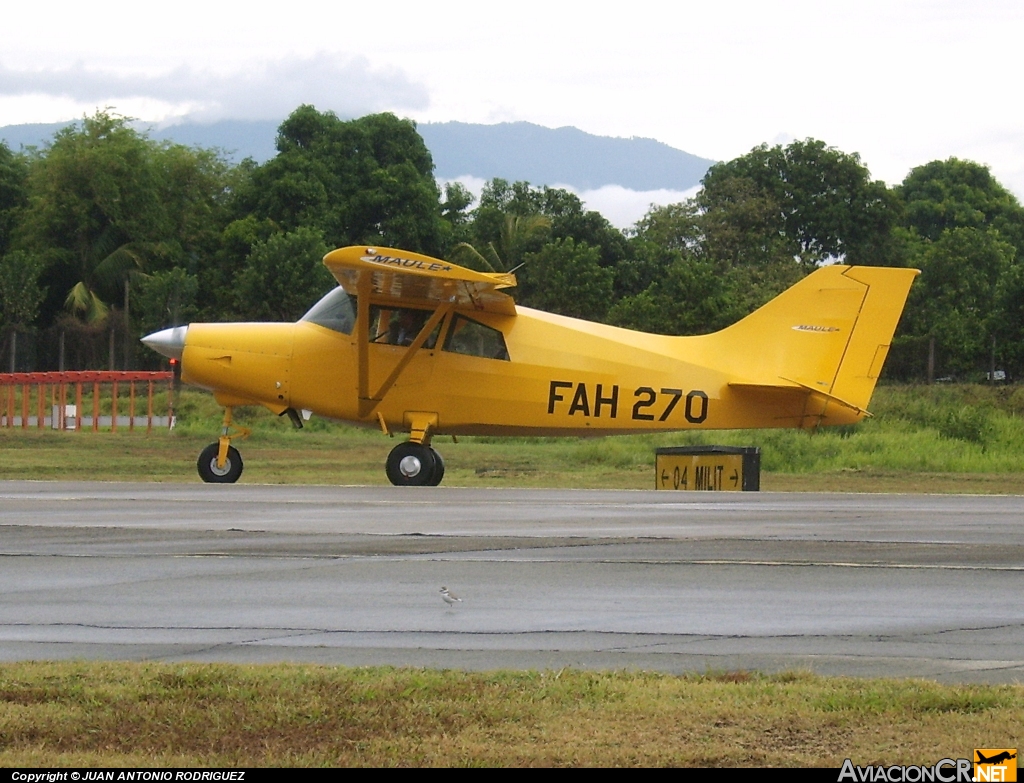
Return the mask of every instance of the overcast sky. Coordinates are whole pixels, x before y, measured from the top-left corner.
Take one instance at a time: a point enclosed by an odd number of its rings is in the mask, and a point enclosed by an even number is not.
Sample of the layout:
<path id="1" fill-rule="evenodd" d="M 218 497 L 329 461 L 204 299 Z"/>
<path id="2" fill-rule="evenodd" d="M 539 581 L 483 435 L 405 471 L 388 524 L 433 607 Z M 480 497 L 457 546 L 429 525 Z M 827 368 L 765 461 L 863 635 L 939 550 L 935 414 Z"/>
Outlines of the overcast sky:
<path id="1" fill-rule="evenodd" d="M 727 160 L 761 144 L 814 136 L 846 152 L 858 152 L 874 176 L 896 184 L 915 165 L 953 156 L 984 162 L 1019 197 L 1024 196 L 1024 102 L 1021 98 L 1024 3 L 1000 0 L 756 1 L 592 3 L 524 0 L 502 7 L 459 0 L 443 3 L 371 1 L 332 3 L 190 0 L 158 4 L 53 0 L 43 6 L 23 2 L 4 8 L 0 30 L 0 125 L 74 119 L 105 105 L 144 120 L 247 118 L 279 118 L 304 101 L 349 117 L 383 109 L 421 121 L 495 122 L 525 120 L 551 127 L 570 125 L 599 135 L 651 137 L 703 157 Z"/>

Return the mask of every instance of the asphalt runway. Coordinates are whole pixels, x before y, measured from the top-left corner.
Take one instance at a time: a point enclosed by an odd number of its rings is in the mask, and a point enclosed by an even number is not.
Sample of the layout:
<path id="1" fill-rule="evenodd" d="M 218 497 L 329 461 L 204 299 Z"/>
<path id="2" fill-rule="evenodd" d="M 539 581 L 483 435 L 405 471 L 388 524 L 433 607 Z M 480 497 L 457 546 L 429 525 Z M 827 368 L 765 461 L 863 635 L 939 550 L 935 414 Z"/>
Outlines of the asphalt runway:
<path id="1" fill-rule="evenodd" d="M 39 482 L 0 482 L 0 660 L 83 659 L 384 664 L 480 669 L 587 667 L 695 671 L 808 669 L 825 674 L 922 677 L 952 682 L 1019 682 L 1024 674 L 1024 497 L 977 496 L 648 492 Z M 449 609 L 438 592 L 445 584 L 465 600 Z"/>

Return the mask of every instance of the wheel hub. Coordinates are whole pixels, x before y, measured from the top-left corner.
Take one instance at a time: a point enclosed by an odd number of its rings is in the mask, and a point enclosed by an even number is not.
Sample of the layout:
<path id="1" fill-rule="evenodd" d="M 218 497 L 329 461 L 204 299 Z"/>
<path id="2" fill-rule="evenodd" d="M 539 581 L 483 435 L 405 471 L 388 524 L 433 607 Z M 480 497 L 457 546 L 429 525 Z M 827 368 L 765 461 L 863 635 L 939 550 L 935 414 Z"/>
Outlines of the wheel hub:
<path id="1" fill-rule="evenodd" d="M 231 462 L 229 458 L 225 460 L 224 466 L 222 468 L 217 466 L 217 459 L 215 456 L 211 461 L 210 468 L 211 472 L 218 476 L 225 476 L 231 471 Z"/>
<path id="2" fill-rule="evenodd" d="M 399 463 L 399 469 L 405 477 L 410 478 L 417 476 L 422 469 L 422 464 L 419 458 L 409 455 L 401 459 Z"/>

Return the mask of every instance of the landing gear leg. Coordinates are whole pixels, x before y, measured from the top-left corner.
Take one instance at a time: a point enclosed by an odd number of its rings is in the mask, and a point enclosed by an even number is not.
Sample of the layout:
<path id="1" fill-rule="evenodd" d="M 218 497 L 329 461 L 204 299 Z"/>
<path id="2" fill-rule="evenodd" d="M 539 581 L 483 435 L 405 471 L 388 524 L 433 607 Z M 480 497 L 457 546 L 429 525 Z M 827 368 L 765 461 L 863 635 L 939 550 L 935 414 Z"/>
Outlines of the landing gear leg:
<path id="1" fill-rule="evenodd" d="M 207 446 L 200 454 L 197 463 L 197 470 L 203 481 L 209 483 L 235 483 L 242 473 L 243 464 L 239 451 L 230 445 L 233 437 L 247 438 L 250 433 L 248 428 L 239 428 L 232 433 L 232 407 L 225 407 L 221 436 L 218 441 Z"/>

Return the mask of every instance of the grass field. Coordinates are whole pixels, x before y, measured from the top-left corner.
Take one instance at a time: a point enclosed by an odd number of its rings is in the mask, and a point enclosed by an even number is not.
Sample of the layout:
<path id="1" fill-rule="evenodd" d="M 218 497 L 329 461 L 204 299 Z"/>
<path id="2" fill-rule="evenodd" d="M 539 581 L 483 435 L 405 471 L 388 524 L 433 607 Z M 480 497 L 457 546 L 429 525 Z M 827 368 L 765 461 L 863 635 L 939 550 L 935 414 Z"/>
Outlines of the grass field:
<path id="1" fill-rule="evenodd" d="M 433 443 L 446 460 L 445 486 L 562 487 L 648 489 L 654 485 L 654 451 L 658 446 L 712 444 L 762 447 L 762 489 L 771 491 L 936 492 L 1024 494 L 1024 388 L 936 385 L 917 387 L 881 387 L 871 405 L 876 416 L 856 426 L 810 432 L 787 430 L 687 432 L 604 438 L 464 438 L 453 444 L 450 437 L 438 436 Z M 171 481 L 196 481 L 195 458 L 219 433 L 220 411 L 210 395 L 185 391 L 177 399 L 178 426 L 171 433 L 64 433 L 41 430 L 0 429 L 0 478 Z M 246 465 L 242 483 L 386 484 L 382 464 L 396 441 L 373 429 L 363 429 L 313 418 L 302 431 L 293 430 L 289 422 L 261 409 L 238 409 L 235 421 L 254 430 L 248 441 L 236 441 Z M 166 399 L 159 399 L 157 409 L 165 409 Z"/>
<path id="2" fill-rule="evenodd" d="M 0 664 L 0 766 L 405 766 L 672 765 L 695 766 L 840 766 L 846 757 L 856 764 L 933 764 L 943 758 L 970 758 L 974 747 L 1020 747 L 1024 738 L 1024 686 L 945 686 L 919 681 L 827 679 L 799 673 L 765 676 L 742 673 L 683 677 L 637 672 L 517 672 L 479 673 L 381 668 L 359 669 L 284 665 L 270 666 L 74 663 Z"/>

